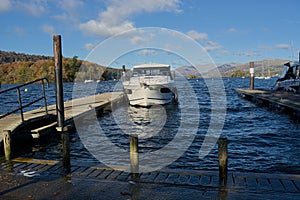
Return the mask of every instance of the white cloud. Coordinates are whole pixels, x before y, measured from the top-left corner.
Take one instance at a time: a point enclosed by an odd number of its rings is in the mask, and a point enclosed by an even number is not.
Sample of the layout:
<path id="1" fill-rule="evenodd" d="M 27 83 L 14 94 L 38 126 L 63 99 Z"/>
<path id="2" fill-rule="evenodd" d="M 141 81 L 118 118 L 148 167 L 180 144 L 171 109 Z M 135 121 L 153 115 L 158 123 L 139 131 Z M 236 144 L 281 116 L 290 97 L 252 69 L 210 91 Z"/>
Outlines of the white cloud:
<path id="1" fill-rule="evenodd" d="M 193 39 L 201 43 L 206 51 L 210 51 L 223 49 L 225 48 L 221 45 L 219 43 L 208 40 L 208 34 L 206 33 L 200 33 L 194 30 L 190 30 L 192 31 L 187 32 L 187 35 Z"/>
<path id="2" fill-rule="evenodd" d="M 56 15 L 52 17 L 59 22 L 66 23 L 68 23 L 72 20 L 67 13 L 61 13 L 60 15 Z"/>
<path id="3" fill-rule="evenodd" d="M 220 52 L 217 54 L 224 55 L 229 55 L 231 53 L 227 50 L 225 50 Z"/>
<path id="4" fill-rule="evenodd" d="M 55 30 L 53 26 L 49 25 L 44 25 L 42 28 L 43 31 L 51 35 L 53 35 L 55 32 Z"/>
<path id="5" fill-rule="evenodd" d="M 269 50 L 272 50 L 272 47 L 268 46 L 259 46 L 258 49 L 263 50 L 267 50 L 265 51 Z"/>
<path id="6" fill-rule="evenodd" d="M 135 36 L 131 39 L 131 43 L 134 44 L 138 44 L 144 42 L 144 39 L 143 38 L 138 36 Z"/>
<path id="7" fill-rule="evenodd" d="M 59 3 L 60 8 L 61 8 L 70 12 L 76 12 L 77 10 L 77 8 L 84 6 L 84 2 L 80 0 L 60 0 Z"/>
<path id="8" fill-rule="evenodd" d="M 121 23 L 115 24 L 111 24 L 104 22 L 98 22 L 94 20 L 91 20 L 86 23 L 82 24 L 80 24 L 79 28 L 84 31 L 90 34 L 103 37 L 108 37 L 116 34 L 121 33 L 128 30 L 134 29 L 135 27 L 132 22 L 130 22 L 126 21 Z"/>
<path id="9" fill-rule="evenodd" d="M 47 0 L 29 0 L 25 1 L 21 0 L 0 0 L 0 12 L 2 12 L 7 11 L 12 9 L 15 10 L 27 13 L 30 15 L 37 17 L 47 12 Z"/>
<path id="10" fill-rule="evenodd" d="M 0 7 L 0 12 L 3 12 L 9 10 L 11 7 L 11 1 L 9 0 L 1 0 Z"/>
<path id="11" fill-rule="evenodd" d="M 24 11 L 33 16 L 39 16 L 43 14 L 47 11 L 47 1 L 45 0 L 32 0 L 28 1 L 15 1 L 14 3 L 16 7 L 16 9 Z"/>
<path id="12" fill-rule="evenodd" d="M 79 16 L 77 15 L 79 14 L 78 9 L 82 8 L 85 4 L 83 1 L 79 0 L 60 0 L 58 4 L 59 8 L 63 10 L 64 12 L 59 15 L 54 16 L 55 19 L 61 22 L 67 23 L 71 22 L 78 21 Z"/>
<path id="13" fill-rule="evenodd" d="M 198 32 L 194 30 L 190 30 L 192 31 L 187 32 L 187 35 L 194 39 L 194 40 L 199 41 L 207 40 L 208 39 L 208 35 L 205 33 L 198 33 Z"/>
<path id="14" fill-rule="evenodd" d="M 17 33 L 17 34 L 22 36 L 23 35 L 25 34 L 25 30 L 22 28 L 18 26 L 16 27 L 15 28 L 15 33 Z"/>
<path id="15" fill-rule="evenodd" d="M 152 1 L 146 0 L 110 0 L 109 5 L 106 10 L 99 13 L 99 18 L 95 20 L 89 20 L 88 22 L 79 24 L 79 28 L 86 33 L 103 37 L 107 37 L 135 28 L 134 22 L 130 21 L 130 17 L 135 14 L 139 14 L 143 12 L 151 13 L 152 12 L 161 12 L 165 11 L 170 12 L 182 12 L 178 9 L 180 2 L 179 0 L 150 0 Z"/>
<path id="16" fill-rule="evenodd" d="M 261 56 L 261 54 L 257 52 L 249 51 L 243 51 L 245 52 L 241 51 L 240 52 L 232 53 L 237 56 L 248 57 L 257 57 Z"/>
<path id="17" fill-rule="evenodd" d="M 267 28 L 263 28 L 263 32 L 268 32 L 271 31 Z"/>
<path id="18" fill-rule="evenodd" d="M 288 44 L 279 44 L 275 45 L 275 48 L 288 50 L 289 48 L 290 50 L 290 45 Z"/>
<path id="19" fill-rule="evenodd" d="M 155 50 L 151 49 L 144 49 L 139 51 L 135 54 L 138 55 L 142 55 L 146 56 L 151 55 L 157 55 L 157 52 Z"/>
<path id="20" fill-rule="evenodd" d="M 91 43 L 87 43 L 86 45 L 85 43 L 85 48 L 90 51 L 93 50 L 96 45 L 95 45 Z"/>
<path id="21" fill-rule="evenodd" d="M 283 49 L 284 50 L 289 50 L 291 49 L 291 45 L 287 44 L 285 44 L 281 43 L 283 44 L 278 44 L 271 46 L 259 46 L 257 49 L 268 51 L 271 50 Z"/>
<path id="22" fill-rule="evenodd" d="M 232 33 L 236 33 L 238 31 L 234 28 L 230 28 L 225 32 Z"/>
<path id="23" fill-rule="evenodd" d="M 165 44 L 163 49 L 165 49 L 163 50 L 167 53 L 173 52 L 180 51 L 182 50 L 182 46 L 175 44 Z"/>
<path id="24" fill-rule="evenodd" d="M 224 49 L 224 47 L 218 43 L 216 42 L 211 41 L 207 41 L 204 47 L 206 51 L 210 51 Z"/>

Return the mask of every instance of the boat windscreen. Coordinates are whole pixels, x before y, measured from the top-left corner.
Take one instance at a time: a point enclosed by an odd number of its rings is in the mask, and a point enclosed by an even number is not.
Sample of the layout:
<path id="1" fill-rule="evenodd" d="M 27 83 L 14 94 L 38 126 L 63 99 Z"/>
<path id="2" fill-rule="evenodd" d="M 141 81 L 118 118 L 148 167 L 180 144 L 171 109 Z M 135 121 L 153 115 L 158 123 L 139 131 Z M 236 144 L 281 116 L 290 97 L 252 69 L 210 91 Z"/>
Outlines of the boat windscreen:
<path id="1" fill-rule="evenodd" d="M 289 69 L 289 67 L 285 65 L 284 66 L 284 67 L 281 74 L 279 78 L 280 78 L 280 79 L 285 77 Z"/>
<path id="2" fill-rule="evenodd" d="M 150 68 L 146 69 L 140 68 L 138 69 L 134 69 L 133 72 L 133 76 L 143 75 L 154 76 L 159 75 L 170 76 L 170 72 L 169 69 L 162 68 L 160 69 L 148 69 Z"/>

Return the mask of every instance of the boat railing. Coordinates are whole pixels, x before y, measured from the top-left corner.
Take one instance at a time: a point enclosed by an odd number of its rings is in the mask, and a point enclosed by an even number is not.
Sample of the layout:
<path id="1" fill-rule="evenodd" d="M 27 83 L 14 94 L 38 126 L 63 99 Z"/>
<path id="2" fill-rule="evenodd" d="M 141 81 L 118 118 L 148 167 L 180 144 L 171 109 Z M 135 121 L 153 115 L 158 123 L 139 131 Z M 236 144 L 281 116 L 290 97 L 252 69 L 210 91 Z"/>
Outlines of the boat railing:
<path id="1" fill-rule="evenodd" d="M 24 116 L 23 112 L 24 108 L 28 107 L 33 104 L 41 100 L 44 100 L 44 103 L 45 113 L 48 114 L 47 104 L 45 92 L 45 86 L 44 88 L 45 82 L 47 83 L 47 87 L 49 87 L 49 82 L 47 78 L 41 78 L 24 84 L 9 88 L 5 90 L 0 91 L 0 93 L 1 95 L 10 91 L 15 90 L 17 91 L 18 99 L 18 104 L 19 104 L 18 108 L 8 112 L 0 116 L 0 119 L 8 116 L 18 111 L 20 111 L 20 114 L 22 122 L 24 122 Z M 23 106 L 21 92 L 20 88 L 22 88 L 22 87 L 36 83 L 37 82 L 41 82 L 42 84 L 42 95 L 38 98 L 35 99 L 28 103 L 24 105 Z"/>

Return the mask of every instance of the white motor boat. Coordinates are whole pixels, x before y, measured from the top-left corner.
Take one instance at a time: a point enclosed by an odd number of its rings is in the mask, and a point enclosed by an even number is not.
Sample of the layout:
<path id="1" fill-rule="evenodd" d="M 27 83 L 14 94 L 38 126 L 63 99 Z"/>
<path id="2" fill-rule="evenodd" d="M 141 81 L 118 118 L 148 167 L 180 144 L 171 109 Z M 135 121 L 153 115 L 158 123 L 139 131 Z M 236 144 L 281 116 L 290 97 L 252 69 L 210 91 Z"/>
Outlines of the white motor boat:
<path id="1" fill-rule="evenodd" d="M 94 81 L 95 80 L 87 79 L 89 80 L 86 80 L 83 82 L 87 84 L 88 83 L 93 83 Z"/>
<path id="2" fill-rule="evenodd" d="M 289 62 L 285 64 L 284 65 L 281 76 L 279 78 L 276 82 L 276 90 L 280 90 L 291 91 L 295 93 L 300 93 L 300 61 L 296 62 Z M 299 58 L 300 60 L 300 56 L 299 54 Z"/>
<path id="3" fill-rule="evenodd" d="M 170 65 L 162 64 L 144 64 L 138 65 L 133 67 L 132 73 L 129 80 L 123 80 L 124 91 L 128 98 L 130 105 L 139 106 L 144 106 L 161 105 L 170 103 L 177 100 L 177 91 L 175 86 L 174 77 L 171 73 Z"/>

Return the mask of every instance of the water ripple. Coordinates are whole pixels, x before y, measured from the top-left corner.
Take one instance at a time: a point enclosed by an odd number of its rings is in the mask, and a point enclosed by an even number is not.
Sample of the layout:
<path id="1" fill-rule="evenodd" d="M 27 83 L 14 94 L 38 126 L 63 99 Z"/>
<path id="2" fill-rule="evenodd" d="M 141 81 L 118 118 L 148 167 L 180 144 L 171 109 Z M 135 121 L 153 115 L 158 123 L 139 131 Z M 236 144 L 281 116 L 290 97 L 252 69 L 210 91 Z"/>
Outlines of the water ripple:
<path id="1" fill-rule="evenodd" d="M 299 136 L 300 124 L 296 122 L 289 116 L 278 112 L 270 111 L 264 107 L 260 107 L 239 97 L 234 89 L 249 86 L 249 80 L 236 78 L 229 79 L 224 79 L 224 83 L 227 97 L 227 111 L 222 136 L 228 138 L 229 170 L 234 171 L 248 172 L 289 173 L 300 173 L 300 138 Z M 191 127 L 198 126 L 198 132 L 192 144 L 180 158 L 167 167 L 171 168 L 209 170 L 218 170 L 217 144 L 205 158 L 200 159 L 198 154 L 209 125 L 212 110 L 211 106 L 210 95 L 204 81 L 200 80 L 190 80 L 190 84 L 196 94 L 200 111 L 200 117 L 199 122 L 189 121 Z M 127 131 L 120 128 L 120 121 L 116 121 L 112 113 L 105 114 L 104 116 L 98 118 L 99 123 L 95 124 L 91 123 L 87 120 L 83 122 L 84 126 L 82 128 L 92 133 L 96 128 L 100 124 L 108 138 L 117 146 L 124 149 L 129 152 L 129 137 L 126 133 L 129 131 L 141 134 L 147 129 L 147 133 L 156 132 L 155 128 L 150 126 L 148 121 L 147 110 L 140 109 L 132 113 L 140 116 L 130 116 L 136 119 L 135 126 L 127 126 Z M 139 145 L 140 152 L 149 152 L 157 150 L 168 144 L 175 137 L 180 125 L 181 117 L 181 107 L 170 105 L 165 107 L 167 117 L 166 121 L 160 131 L 148 137 L 140 138 Z M 83 163 L 99 163 L 85 148 L 76 133 L 71 136 L 71 155 L 74 162 Z M 28 156 L 55 159 L 59 158 L 61 149 L 61 143 L 54 142 L 45 147 L 37 146 Z M 97 87 L 97 92 L 105 92 L 113 90 L 114 82 L 107 82 Z M 274 84 L 274 80 L 256 80 L 256 87 L 272 87 Z M 54 85 L 46 91 L 49 102 L 55 103 Z M 65 84 L 65 99 L 72 99 L 72 84 Z M 12 102 L 13 94 L 9 94 L 5 98 L 1 97 L 0 102 L 2 105 L 6 105 L 7 101 Z M 101 142 L 101 138 L 96 135 L 91 134 L 89 140 L 90 143 Z M 127 115 L 128 111 L 120 109 L 119 115 Z M 196 108 L 187 106 L 185 109 L 192 111 Z M 184 99 L 189 100 L 189 94 L 185 94 Z M 1 111 L 7 107 L 12 107 L 12 105 L 1 107 Z M 185 131 L 187 137 L 190 131 L 188 128 Z M 29 100 L 31 95 L 24 94 Z M 124 120 L 124 125 L 130 122 Z M 181 140 L 186 140 L 184 135 Z M 218 90 L 212 90 L 213 94 Z"/>

